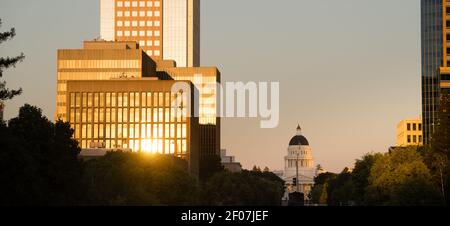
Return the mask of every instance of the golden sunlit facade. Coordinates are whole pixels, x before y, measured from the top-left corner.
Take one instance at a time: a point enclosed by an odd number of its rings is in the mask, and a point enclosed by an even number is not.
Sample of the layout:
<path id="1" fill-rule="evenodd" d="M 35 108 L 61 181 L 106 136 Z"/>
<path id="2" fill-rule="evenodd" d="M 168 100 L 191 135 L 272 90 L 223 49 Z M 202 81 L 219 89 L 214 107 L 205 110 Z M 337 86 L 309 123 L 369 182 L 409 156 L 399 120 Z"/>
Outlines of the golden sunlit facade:
<path id="1" fill-rule="evenodd" d="M 57 69 L 57 98 L 56 119 L 67 120 L 67 106 L 66 102 L 67 82 L 75 80 L 108 80 L 114 78 L 136 78 L 149 77 L 156 74 L 155 70 L 156 66 L 155 62 L 151 60 L 135 42 L 108 42 L 86 41 L 83 49 L 68 49 L 58 50 Z"/>
<path id="2" fill-rule="evenodd" d="M 173 84 L 179 81 L 169 80 L 162 81 L 155 78 L 149 78 L 131 79 L 124 78 L 120 79 L 89 81 L 68 81 L 67 86 L 67 104 L 68 120 L 75 133 L 74 137 L 79 142 L 82 149 L 93 149 L 97 148 L 110 149 L 130 149 L 134 151 L 153 153 L 168 154 L 188 159 L 198 155 L 199 126 L 197 117 L 188 117 L 188 112 L 195 109 L 194 103 L 188 101 L 188 95 L 193 95 L 180 92 L 175 93 L 171 91 Z M 190 82 L 186 81 L 194 91 L 196 89 Z"/>
<path id="3" fill-rule="evenodd" d="M 442 8 L 443 22 L 443 44 L 442 65 L 439 70 L 440 78 L 440 83 L 441 95 L 450 95 L 450 0 L 442 0 L 444 1 L 442 5 L 443 9 Z M 449 99 L 441 96 L 440 99 L 441 101 Z"/>
<path id="4" fill-rule="evenodd" d="M 220 73 L 216 67 L 179 68 L 174 61 L 169 60 L 156 62 L 146 54 L 144 50 L 136 43 L 132 41 L 113 42 L 101 41 L 85 41 L 82 49 L 68 49 L 58 50 L 57 69 L 57 105 L 56 118 L 69 122 L 74 131 L 74 136 L 83 150 L 99 149 L 104 150 L 126 150 L 174 155 L 183 158 L 191 159 L 189 164 L 197 164 L 199 159 L 205 156 L 218 155 L 220 151 L 220 119 L 217 115 L 218 92 L 216 83 L 220 82 Z M 190 85 L 189 102 L 185 99 L 178 103 L 174 102 L 180 95 L 179 91 L 172 93 L 172 86 L 180 83 Z M 195 112 L 199 113 L 190 117 Z"/>
<path id="5" fill-rule="evenodd" d="M 423 145 L 423 132 L 422 119 L 410 119 L 408 120 L 403 120 L 397 125 L 396 134 L 397 135 L 396 140 L 396 146 L 399 147 L 415 146 L 419 146 Z"/>
<path id="6" fill-rule="evenodd" d="M 178 66 L 185 67 L 199 66 L 200 56 L 200 0 L 100 0 L 101 14 L 101 38 L 108 41 L 132 41 L 137 42 L 146 53 L 156 61 L 168 59 L 176 61 Z"/>
<path id="7" fill-rule="evenodd" d="M 172 78 L 176 80 L 185 80 L 190 81 L 195 85 L 199 92 L 199 111 L 200 137 L 201 156 L 220 155 L 220 149 L 221 121 L 217 114 L 219 95 L 219 91 L 217 90 L 217 86 L 221 81 L 221 75 L 219 70 L 215 67 L 174 67 L 168 62 L 162 62 L 164 63 L 158 64 L 157 71 L 167 73 Z"/>

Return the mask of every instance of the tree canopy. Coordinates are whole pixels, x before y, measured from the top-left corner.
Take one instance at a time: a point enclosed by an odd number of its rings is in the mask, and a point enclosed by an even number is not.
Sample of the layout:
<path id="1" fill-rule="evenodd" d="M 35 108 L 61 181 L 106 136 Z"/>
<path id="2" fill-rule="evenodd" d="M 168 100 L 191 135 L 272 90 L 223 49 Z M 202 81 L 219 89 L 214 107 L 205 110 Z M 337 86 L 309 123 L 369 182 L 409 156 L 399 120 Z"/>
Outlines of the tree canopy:
<path id="1" fill-rule="evenodd" d="M 2 149 L 0 152 L 0 181 L 2 181 L 0 199 L 0 203 L 11 205 L 51 205 L 74 204 L 79 200 L 81 168 L 81 164 L 77 157 L 80 150 L 76 141 L 71 139 L 73 131 L 70 128 L 69 124 L 61 122 L 53 123 L 43 116 L 41 109 L 28 105 L 26 105 L 20 108 L 19 116 L 10 120 L 8 124 L 1 123 L 0 128 L 0 145 Z"/>

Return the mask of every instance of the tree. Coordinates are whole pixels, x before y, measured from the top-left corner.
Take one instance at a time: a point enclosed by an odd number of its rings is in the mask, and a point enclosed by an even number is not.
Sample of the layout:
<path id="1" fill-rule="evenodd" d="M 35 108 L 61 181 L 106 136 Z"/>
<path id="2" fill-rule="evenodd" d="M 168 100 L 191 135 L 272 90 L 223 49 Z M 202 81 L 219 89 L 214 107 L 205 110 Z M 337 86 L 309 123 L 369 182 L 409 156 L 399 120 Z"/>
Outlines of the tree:
<path id="1" fill-rule="evenodd" d="M 155 155 L 143 153 L 137 153 L 111 152 L 102 158 L 91 160 L 85 163 L 85 172 L 83 178 L 83 182 L 87 188 L 85 204 L 90 205 L 187 205 L 196 205 L 198 202 L 198 183 L 196 179 L 189 175 L 186 161 L 172 156 L 164 155 Z"/>
<path id="2" fill-rule="evenodd" d="M 378 153 L 377 154 L 371 153 L 365 155 L 360 159 L 356 160 L 355 166 L 352 172 L 352 179 L 354 187 L 354 191 L 352 197 L 352 198 L 356 203 L 358 205 L 363 205 L 365 204 L 364 200 L 365 194 L 366 189 L 369 183 L 368 179 L 370 175 L 371 170 L 376 160 L 383 155 Z"/>
<path id="3" fill-rule="evenodd" d="M 204 156 L 200 159 L 199 170 L 199 177 L 201 181 L 205 181 L 211 177 L 215 174 L 220 172 L 224 170 L 224 168 L 221 162 L 221 160 L 220 156 L 216 155 L 211 155 L 213 156 Z"/>
<path id="4" fill-rule="evenodd" d="M 326 204 L 328 204 L 328 189 L 329 185 L 328 184 L 330 180 L 334 180 L 337 176 L 338 175 L 330 172 L 325 172 L 327 173 L 322 173 L 315 177 L 314 180 L 315 184 L 311 191 L 311 198 L 313 203 L 325 205 Z"/>
<path id="5" fill-rule="evenodd" d="M 332 179 L 327 182 L 327 188 L 326 192 L 328 200 L 328 205 L 333 206 L 337 206 L 350 205 L 352 201 L 352 196 L 354 192 L 354 187 L 351 174 L 348 168 L 345 168 L 342 173 L 340 173 L 337 177 Z"/>
<path id="6" fill-rule="evenodd" d="M 5 69 L 7 69 L 11 67 L 15 67 L 17 63 L 21 62 L 24 60 L 25 56 L 22 52 L 19 56 L 11 57 L 0 57 L 0 77 L 3 77 L 3 73 Z M 12 99 L 14 97 L 21 94 L 22 93 L 22 89 L 15 90 L 11 90 L 7 88 L 6 87 L 6 82 L 2 81 L 4 82 L 0 82 L 0 101 Z M 0 44 L 6 41 L 10 40 L 15 37 L 16 33 L 15 32 L 15 28 L 12 28 L 8 31 L 4 32 L 0 32 Z M 0 28 L 2 24 L 1 18 L 0 21 Z"/>
<path id="7" fill-rule="evenodd" d="M 377 159 L 372 167 L 368 181 L 369 183 L 365 195 L 366 204 L 371 205 L 399 205 L 403 206 L 426 205 L 438 205 L 442 203 L 439 197 L 439 192 L 432 183 L 431 173 L 425 164 L 422 157 L 415 148 L 409 148 L 407 149 L 399 149 L 385 154 Z"/>
<path id="8" fill-rule="evenodd" d="M 257 172 L 249 171 L 244 171 L 240 173 L 233 173 L 225 171 L 215 175 L 208 180 L 203 190 L 203 204 L 211 206 L 276 206 L 281 205 L 281 199 L 284 193 L 284 183 L 282 180 L 268 179 L 267 175 L 262 177 L 263 173 L 259 176 Z"/>
<path id="9" fill-rule="evenodd" d="M 449 120 L 450 112 L 450 97 L 448 91 L 443 91 L 441 95 L 440 110 L 439 115 L 438 126 L 435 132 L 432 137 L 431 142 L 431 149 L 428 150 L 425 155 L 426 157 L 426 161 L 433 175 L 433 179 L 440 189 L 442 198 L 446 201 L 447 205 L 450 204 L 450 200 L 448 196 L 450 171 L 449 163 L 450 153 L 450 118 Z"/>
<path id="10" fill-rule="evenodd" d="M 0 176 L 2 183 L 0 195 L 0 204 L 7 205 L 69 205 L 77 203 L 82 192 L 80 183 L 81 171 L 81 164 L 77 157 L 80 150 L 76 141 L 72 139 L 73 130 L 71 130 L 69 124 L 61 122 L 53 123 L 43 116 L 41 109 L 28 105 L 24 105 L 19 112 L 19 116 L 10 120 L 8 125 L 2 124 L 1 129 L 0 144 L 2 144 L 2 149 L 0 153 L 0 165 L 2 168 Z"/>

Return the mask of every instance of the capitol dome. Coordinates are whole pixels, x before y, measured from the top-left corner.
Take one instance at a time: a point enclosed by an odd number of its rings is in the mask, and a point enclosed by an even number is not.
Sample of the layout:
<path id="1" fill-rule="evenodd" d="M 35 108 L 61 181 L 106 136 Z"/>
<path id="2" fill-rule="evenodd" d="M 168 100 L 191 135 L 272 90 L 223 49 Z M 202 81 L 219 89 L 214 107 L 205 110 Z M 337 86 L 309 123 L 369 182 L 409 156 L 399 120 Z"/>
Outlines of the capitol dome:
<path id="1" fill-rule="evenodd" d="M 305 136 L 303 136 L 301 127 L 298 125 L 296 134 L 292 137 L 289 143 L 287 150 L 287 155 L 284 157 L 285 167 L 282 178 L 285 182 L 286 188 L 286 193 L 299 192 L 305 194 L 305 198 L 307 199 L 314 185 L 314 178 L 317 176 L 313 157 L 311 148 L 309 142 Z"/>
<path id="2" fill-rule="evenodd" d="M 289 146 L 299 146 L 297 145 L 304 146 L 309 146 L 309 143 L 307 139 L 302 135 L 301 130 L 301 128 L 298 124 L 297 130 L 297 134 L 293 137 L 292 138 L 289 143 Z"/>

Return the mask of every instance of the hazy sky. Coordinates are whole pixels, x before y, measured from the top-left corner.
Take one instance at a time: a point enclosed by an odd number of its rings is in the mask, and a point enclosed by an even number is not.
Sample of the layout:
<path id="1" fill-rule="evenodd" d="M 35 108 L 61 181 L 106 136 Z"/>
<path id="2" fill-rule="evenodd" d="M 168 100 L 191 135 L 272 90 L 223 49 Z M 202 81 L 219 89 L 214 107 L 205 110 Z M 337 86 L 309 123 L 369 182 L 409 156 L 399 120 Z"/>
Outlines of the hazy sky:
<path id="1" fill-rule="evenodd" d="M 274 129 L 259 129 L 259 120 L 247 119 L 223 119 L 222 124 L 222 146 L 248 169 L 254 165 L 267 166 L 272 169 L 283 169 L 289 140 L 294 134 L 298 122 L 311 145 L 315 161 L 331 171 L 339 171 L 344 167 L 353 165 L 354 160 L 371 151 L 385 152 L 389 146 L 394 145 L 396 124 L 403 118 L 418 117 L 421 113 L 420 102 L 420 0 L 278 0 L 202 0 L 201 64 L 205 66 L 218 66 L 225 81 L 280 81 L 281 99 L 280 126 Z M 0 0 L 0 17 L 3 21 L 2 32 L 14 25 L 18 33 L 15 39 L 0 45 L 0 56 L 15 55 L 25 52 L 27 59 L 15 69 L 5 71 L 4 76 L 10 88 L 22 87 L 25 94 L 7 103 L 6 118 L 16 117 L 19 106 L 28 103 L 41 107 L 51 120 L 55 111 L 56 61 L 56 50 L 60 48 L 80 48 L 83 40 L 99 37 L 99 0 Z"/>

